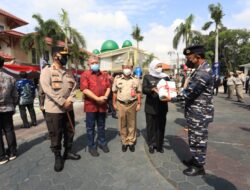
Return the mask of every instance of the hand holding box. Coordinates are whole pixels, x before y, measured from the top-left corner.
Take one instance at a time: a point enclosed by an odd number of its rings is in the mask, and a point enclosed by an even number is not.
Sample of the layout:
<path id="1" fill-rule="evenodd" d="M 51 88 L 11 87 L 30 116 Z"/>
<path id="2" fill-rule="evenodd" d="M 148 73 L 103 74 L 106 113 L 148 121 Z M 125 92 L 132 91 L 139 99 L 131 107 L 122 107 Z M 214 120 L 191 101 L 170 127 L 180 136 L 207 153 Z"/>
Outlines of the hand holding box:
<path id="1" fill-rule="evenodd" d="M 167 97 L 176 97 L 177 95 L 176 89 L 176 85 L 175 82 L 171 81 L 167 81 L 163 79 L 162 79 L 158 82 L 157 87 L 157 88 L 159 92 L 159 98 L 161 99 L 165 99 Z"/>

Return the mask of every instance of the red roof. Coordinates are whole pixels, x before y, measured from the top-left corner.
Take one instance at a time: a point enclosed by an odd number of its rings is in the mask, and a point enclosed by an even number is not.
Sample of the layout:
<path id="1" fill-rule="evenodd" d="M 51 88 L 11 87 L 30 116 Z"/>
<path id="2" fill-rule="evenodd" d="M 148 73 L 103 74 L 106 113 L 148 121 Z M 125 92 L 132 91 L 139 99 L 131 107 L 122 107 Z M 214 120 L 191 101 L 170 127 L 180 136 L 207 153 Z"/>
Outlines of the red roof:
<path id="1" fill-rule="evenodd" d="M 171 69 L 171 66 L 165 63 L 162 64 L 162 69 L 167 70 Z"/>
<path id="2" fill-rule="evenodd" d="M 0 52 L 0 57 L 4 58 L 5 61 L 9 61 L 15 58 L 12 57 L 12 56 L 1 51 Z"/>
<path id="3" fill-rule="evenodd" d="M 5 35 L 14 36 L 21 37 L 25 35 L 26 34 L 13 30 L 3 30 L 5 31 L 0 31 L 0 35 Z"/>
<path id="4" fill-rule="evenodd" d="M 7 23 L 8 25 L 11 29 L 16 28 L 27 24 L 29 23 L 15 16 L 10 13 L 9 13 L 2 9 L 0 9 L 0 15 L 2 15 L 6 17 L 7 17 Z"/>

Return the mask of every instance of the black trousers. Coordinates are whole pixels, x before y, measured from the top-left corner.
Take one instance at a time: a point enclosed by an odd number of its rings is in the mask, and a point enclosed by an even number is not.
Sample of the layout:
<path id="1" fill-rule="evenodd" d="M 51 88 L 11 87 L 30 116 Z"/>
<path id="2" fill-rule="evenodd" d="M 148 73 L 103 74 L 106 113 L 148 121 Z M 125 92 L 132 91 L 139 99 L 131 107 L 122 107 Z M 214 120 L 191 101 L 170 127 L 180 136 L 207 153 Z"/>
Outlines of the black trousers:
<path id="1" fill-rule="evenodd" d="M 5 156 L 6 154 L 6 152 L 4 146 L 3 138 L 3 134 L 4 132 L 8 146 L 8 148 L 7 153 L 11 153 L 15 154 L 17 150 L 16 151 L 17 146 L 15 133 L 13 123 L 13 112 L 0 112 L 0 158 Z"/>
<path id="2" fill-rule="evenodd" d="M 227 85 L 223 85 L 224 89 L 224 94 L 228 93 L 227 92 Z"/>
<path id="3" fill-rule="evenodd" d="M 29 125 L 28 118 L 27 120 L 26 108 L 28 109 L 31 119 L 32 124 L 37 122 L 36 117 L 36 116 L 33 103 L 31 104 L 23 105 L 19 105 L 20 114 L 23 122 L 23 126 L 26 127 L 30 126 Z"/>
<path id="4" fill-rule="evenodd" d="M 73 110 L 68 112 L 73 126 L 71 126 L 70 121 L 68 117 L 67 113 L 50 113 L 46 112 L 46 120 L 50 138 L 51 140 L 51 144 L 50 149 L 51 147 L 52 152 L 56 153 L 61 151 L 61 144 L 62 138 L 64 139 L 64 143 L 63 144 L 64 148 L 68 151 L 70 151 L 72 147 L 74 134 L 75 118 Z"/>
<path id="5" fill-rule="evenodd" d="M 154 115 L 146 113 L 146 124 L 147 136 L 147 140 L 148 146 L 152 146 L 156 148 L 157 150 L 161 150 L 163 147 L 164 138 L 166 121 L 166 114 Z"/>
<path id="6" fill-rule="evenodd" d="M 113 106 L 113 101 L 112 96 L 109 96 L 108 99 L 108 103 L 107 101 L 108 105 L 108 112 L 112 114 L 112 116 L 116 116 L 116 111 Z"/>

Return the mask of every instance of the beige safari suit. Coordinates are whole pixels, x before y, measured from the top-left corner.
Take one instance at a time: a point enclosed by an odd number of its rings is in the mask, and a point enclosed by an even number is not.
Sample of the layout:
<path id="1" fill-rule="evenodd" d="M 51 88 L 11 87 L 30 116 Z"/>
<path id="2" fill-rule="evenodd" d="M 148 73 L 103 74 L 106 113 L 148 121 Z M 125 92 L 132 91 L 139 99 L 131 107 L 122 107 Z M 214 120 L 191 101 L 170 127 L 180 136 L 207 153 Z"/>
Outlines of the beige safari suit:
<path id="1" fill-rule="evenodd" d="M 45 94 L 45 98 L 44 107 L 46 114 L 47 128 L 48 126 L 49 133 L 51 140 L 51 144 L 50 149 L 56 154 L 60 154 L 61 148 L 61 142 L 63 136 L 64 142 L 65 152 L 70 151 L 73 143 L 74 131 L 74 117 L 73 106 L 68 110 L 63 109 L 63 105 L 67 99 L 74 103 L 74 99 L 76 91 L 76 83 L 73 76 L 71 72 L 63 68 L 58 68 L 52 64 L 52 66 L 44 68 L 41 73 L 40 80 L 41 87 Z"/>
<path id="2" fill-rule="evenodd" d="M 65 113 L 66 111 L 63 107 L 64 102 L 68 99 L 72 102 L 74 102 L 75 98 L 76 90 L 77 85 L 71 72 L 68 71 L 64 69 L 57 69 L 53 64 L 51 67 L 47 67 L 42 70 L 40 78 L 40 83 L 42 87 L 42 88 L 46 95 L 45 98 L 44 107 L 47 113 Z"/>
<path id="3" fill-rule="evenodd" d="M 136 123 L 136 119 L 137 111 L 136 113 L 137 101 L 137 93 L 141 93 L 142 88 L 141 85 L 140 80 L 132 76 L 129 77 L 131 78 L 126 79 L 122 74 L 121 76 L 117 76 L 114 80 L 112 88 L 112 91 L 117 94 L 117 99 L 118 119 L 118 123 L 120 132 L 121 140 L 123 145 L 132 145 L 135 143 L 136 139 L 136 129 L 137 131 Z"/>
<path id="4" fill-rule="evenodd" d="M 238 99 L 239 102 L 244 102 L 243 89 L 243 84 L 244 80 L 243 80 L 242 76 L 239 76 L 235 78 L 235 85 L 236 95 Z"/>

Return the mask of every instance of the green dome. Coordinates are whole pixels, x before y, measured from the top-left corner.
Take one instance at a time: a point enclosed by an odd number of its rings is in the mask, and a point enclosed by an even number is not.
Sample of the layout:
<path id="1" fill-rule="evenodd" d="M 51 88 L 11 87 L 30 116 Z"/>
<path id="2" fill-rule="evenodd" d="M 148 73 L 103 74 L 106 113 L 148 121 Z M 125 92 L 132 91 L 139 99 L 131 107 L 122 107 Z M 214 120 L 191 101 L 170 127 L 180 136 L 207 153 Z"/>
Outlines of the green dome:
<path id="1" fill-rule="evenodd" d="M 101 53 L 100 52 L 98 49 L 94 49 L 92 52 L 92 53 L 97 55 Z"/>
<path id="2" fill-rule="evenodd" d="M 101 51 L 102 53 L 113 50 L 119 49 L 119 48 L 118 44 L 114 41 L 112 40 L 108 40 L 106 41 L 102 44 Z"/>
<path id="3" fill-rule="evenodd" d="M 125 40 L 122 45 L 122 48 L 128 47 L 132 46 L 132 45 L 131 41 L 127 40 Z"/>

